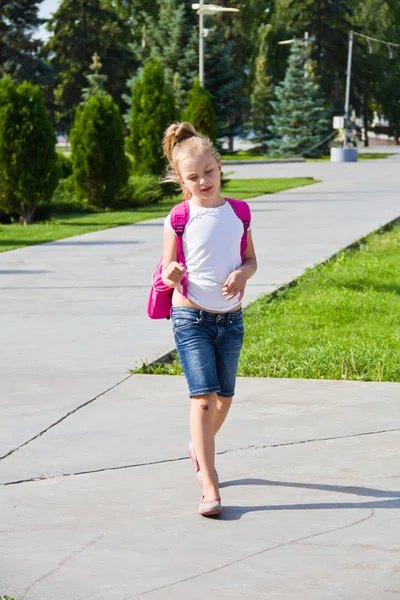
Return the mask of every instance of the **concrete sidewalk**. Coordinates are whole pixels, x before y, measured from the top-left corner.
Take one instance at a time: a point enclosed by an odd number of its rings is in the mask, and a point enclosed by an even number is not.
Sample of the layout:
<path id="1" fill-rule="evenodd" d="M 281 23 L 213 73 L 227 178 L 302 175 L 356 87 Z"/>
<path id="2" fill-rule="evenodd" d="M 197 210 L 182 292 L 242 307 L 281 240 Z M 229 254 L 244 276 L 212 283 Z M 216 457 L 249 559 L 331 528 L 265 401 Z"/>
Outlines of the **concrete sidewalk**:
<path id="1" fill-rule="evenodd" d="M 150 274 L 162 250 L 162 219 L 0 254 L 1 408 L 0 435 L 0 498 L 2 523 L 0 541 L 0 592 L 22 600 L 127 600 L 133 598 L 175 599 L 266 598 L 285 600 L 388 599 L 400 594 L 399 507 L 399 385 L 264 379 L 239 380 L 236 404 L 218 441 L 224 515 L 219 521 L 202 519 L 196 515 L 200 492 L 185 454 L 188 426 L 187 390 L 182 378 L 127 376 L 128 369 L 143 360 L 151 360 L 173 348 L 170 323 L 149 321 L 145 313 Z M 302 274 L 305 268 L 321 262 L 343 247 L 399 216 L 400 155 L 385 160 L 350 164 L 316 163 L 238 166 L 231 177 L 317 177 L 323 183 L 251 200 L 254 236 L 260 267 L 247 289 L 246 304 Z"/>
<path id="2" fill-rule="evenodd" d="M 400 590 L 400 523 L 399 430 L 399 384 L 253 379 L 240 379 L 233 409 L 217 440 L 217 460 L 224 511 L 220 519 L 208 520 L 196 515 L 200 494 L 191 462 L 185 456 L 185 443 L 188 438 L 188 402 L 184 378 L 134 376 L 97 401 L 85 407 L 3 461 L 1 475 L 0 591 L 21 600 L 127 600 L 133 598 L 192 600 L 246 599 L 307 600 L 393 600 Z"/>

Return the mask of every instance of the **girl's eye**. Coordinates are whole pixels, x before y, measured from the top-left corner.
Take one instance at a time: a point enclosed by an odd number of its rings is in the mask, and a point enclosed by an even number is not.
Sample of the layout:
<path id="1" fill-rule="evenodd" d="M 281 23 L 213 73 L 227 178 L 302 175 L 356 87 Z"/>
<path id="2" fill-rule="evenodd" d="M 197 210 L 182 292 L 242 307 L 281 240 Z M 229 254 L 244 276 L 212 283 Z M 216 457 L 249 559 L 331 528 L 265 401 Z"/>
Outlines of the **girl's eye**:
<path id="1" fill-rule="evenodd" d="M 204 172 L 206 173 L 207 173 L 207 174 L 212 172 L 214 170 L 212 169 L 209 170 Z"/>

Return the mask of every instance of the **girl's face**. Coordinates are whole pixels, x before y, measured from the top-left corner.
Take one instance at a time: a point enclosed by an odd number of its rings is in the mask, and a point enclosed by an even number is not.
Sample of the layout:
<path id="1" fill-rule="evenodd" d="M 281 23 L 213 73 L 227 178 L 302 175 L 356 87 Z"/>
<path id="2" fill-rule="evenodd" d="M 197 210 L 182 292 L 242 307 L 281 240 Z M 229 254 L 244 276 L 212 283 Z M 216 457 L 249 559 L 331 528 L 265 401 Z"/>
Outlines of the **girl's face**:
<path id="1" fill-rule="evenodd" d="M 210 152 L 206 152 L 193 156 L 188 156 L 179 160 L 179 167 L 181 183 L 185 186 L 192 196 L 200 200 L 209 201 L 219 196 L 220 180 L 221 165 Z"/>

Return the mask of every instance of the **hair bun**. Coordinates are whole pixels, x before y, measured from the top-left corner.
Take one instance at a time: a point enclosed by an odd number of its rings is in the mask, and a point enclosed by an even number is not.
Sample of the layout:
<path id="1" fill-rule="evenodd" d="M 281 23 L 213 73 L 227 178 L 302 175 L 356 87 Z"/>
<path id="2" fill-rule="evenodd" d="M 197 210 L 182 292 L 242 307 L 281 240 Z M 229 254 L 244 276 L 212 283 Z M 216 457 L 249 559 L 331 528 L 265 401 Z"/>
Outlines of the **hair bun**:
<path id="1" fill-rule="evenodd" d="M 180 123 L 174 123 L 166 130 L 163 141 L 163 150 L 165 155 L 169 162 L 171 162 L 173 149 L 175 145 L 181 143 L 189 138 L 199 136 L 196 130 L 192 124 L 188 122 L 182 122 Z"/>

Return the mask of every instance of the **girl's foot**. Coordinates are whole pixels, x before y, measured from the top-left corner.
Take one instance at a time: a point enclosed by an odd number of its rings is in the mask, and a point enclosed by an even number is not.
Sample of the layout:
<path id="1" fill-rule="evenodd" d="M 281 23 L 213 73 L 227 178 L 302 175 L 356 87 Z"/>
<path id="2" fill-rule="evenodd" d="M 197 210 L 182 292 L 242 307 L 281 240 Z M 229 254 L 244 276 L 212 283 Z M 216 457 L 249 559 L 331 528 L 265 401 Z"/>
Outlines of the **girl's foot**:
<path id="1" fill-rule="evenodd" d="M 220 514 L 222 512 L 221 499 L 220 497 L 210 501 L 204 501 L 204 496 L 202 496 L 198 512 L 202 516 L 211 516 Z"/>
<path id="2" fill-rule="evenodd" d="M 190 441 L 187 447 L 188 455 L 193 462 L 195 467 L 195 475 L 197 480 L 200 485 L 203 485 L 203 479 L 199 464 L 196 456 L 194 448 L 193 441 Z M 218 485 L 219 483 L 219 479 L 217 471 L 215 469 L 215 472 Z"/>

